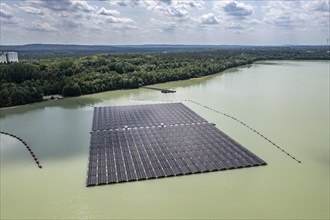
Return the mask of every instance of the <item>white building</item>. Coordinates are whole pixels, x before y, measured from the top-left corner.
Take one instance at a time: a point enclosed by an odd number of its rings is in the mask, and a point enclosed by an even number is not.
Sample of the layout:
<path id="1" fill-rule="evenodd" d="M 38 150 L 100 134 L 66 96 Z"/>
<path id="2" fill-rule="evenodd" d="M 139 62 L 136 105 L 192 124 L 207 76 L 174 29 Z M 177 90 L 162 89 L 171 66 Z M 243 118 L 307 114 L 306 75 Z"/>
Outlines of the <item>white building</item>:
<path id="1" fill-rule="evenodd" d="M 5 54 L 4 53 L 0 53 L 0 63 L 7 63 L 7 59 Z"/>
<path id="2" fill-rule="evenodd" d="M 0 53 L 0 63 L 9 63 L 18 62 L 18 56 L 17 52 L 3 52 L 5 53 Z"/>
<path id="3" fill-rule="evenodd" d="M 18 62 L 18 56 L 17 52 L 7 52 L 6 54 L 7 58 L 7 62 L 9 63 L 14 62 Z"/>

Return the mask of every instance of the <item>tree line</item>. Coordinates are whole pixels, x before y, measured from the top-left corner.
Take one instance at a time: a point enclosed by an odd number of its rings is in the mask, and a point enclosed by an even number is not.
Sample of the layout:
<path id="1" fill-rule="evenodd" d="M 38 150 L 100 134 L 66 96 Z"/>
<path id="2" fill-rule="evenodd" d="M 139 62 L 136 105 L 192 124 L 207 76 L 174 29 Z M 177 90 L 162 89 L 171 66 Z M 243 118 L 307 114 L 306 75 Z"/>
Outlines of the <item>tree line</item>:
<path id="1" fill-rule="evenodd" d="M 327 48 L 310 48 L 257 48 L 243 49 L 224 49 L 212 51 L 166 53 L 153 53 L 132 54 L 128 53 L 118 54 L 99 54 L 87 56 L 31 60 L 26 60 L 20 63 L 4 64 L 0 64 L 0 107 L 24 104 L 41 101 L 44 95 L 61 94 L 65 96 L 76 96 L 112 90 L 138 88 L 145 85 L 192 78 L 214 74 L 230 68 L 253 63 L 259 60 L 330 60 L 330 55 Z"/>

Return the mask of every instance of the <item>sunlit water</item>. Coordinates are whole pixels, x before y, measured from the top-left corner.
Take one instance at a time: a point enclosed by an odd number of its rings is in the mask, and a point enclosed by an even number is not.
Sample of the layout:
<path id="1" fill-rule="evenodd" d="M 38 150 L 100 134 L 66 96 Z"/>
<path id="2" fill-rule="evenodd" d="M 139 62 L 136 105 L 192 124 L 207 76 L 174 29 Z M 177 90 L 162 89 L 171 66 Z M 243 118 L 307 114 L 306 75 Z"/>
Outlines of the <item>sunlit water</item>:
<path id="1" fill-rule="evenodd" d="M 44 166 L 40 171 L 23 145 L 13 138 L 1 135 L 1 219 L 16 218 L 48 219 L 53 218 L 143 218 L 199 218 L 274 219 L 279 218 L 312 219 L 329 218 L 329 70 L 330 62 L 311 62 L 275 61 L 234 69 L 206 78 L 175 82 L 157 85 L 158 87 L 175 88 L 178 92 L 174 94 L 166 94 L 146 89 L 115 91 L 56 101 L 44 102 L 8 110 L 1 110 L 1 130 L 13 133 L 23 138 L 34 150 Z M 267 162 L 267 166 L 160 179 L 94 187 L 89 188 L 85 187 L 87 168 L 89 143 L 93 109 L 89 106 L 121 105 L 153 103 L 145 101 L 133 101 L 130 99 L 165 100 L 180 100 L 191 99 L 234 116 L 238 118 L 263 134 L 301 160 L 302 164 L 296 162 L 251 131 L 230 119 L 188 102 L 183 103 L 202 116 Z"/>

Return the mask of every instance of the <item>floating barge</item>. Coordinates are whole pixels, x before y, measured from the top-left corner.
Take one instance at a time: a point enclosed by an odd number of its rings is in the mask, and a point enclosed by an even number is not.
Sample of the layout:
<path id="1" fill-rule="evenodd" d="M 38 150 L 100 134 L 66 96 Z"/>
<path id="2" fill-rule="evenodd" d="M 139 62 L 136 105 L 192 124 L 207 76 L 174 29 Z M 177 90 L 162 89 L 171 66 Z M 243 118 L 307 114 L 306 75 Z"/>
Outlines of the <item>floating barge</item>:
<path id="1" fill-rule="evenodd" d="M 161 93 L 176 93 L 176 91 L 171 89 L 164 89 L 152 87 L 150 87 L 144 86 L 146 87 L 142 87 L 142 88 L 154 90 L 161 91 Z"/>

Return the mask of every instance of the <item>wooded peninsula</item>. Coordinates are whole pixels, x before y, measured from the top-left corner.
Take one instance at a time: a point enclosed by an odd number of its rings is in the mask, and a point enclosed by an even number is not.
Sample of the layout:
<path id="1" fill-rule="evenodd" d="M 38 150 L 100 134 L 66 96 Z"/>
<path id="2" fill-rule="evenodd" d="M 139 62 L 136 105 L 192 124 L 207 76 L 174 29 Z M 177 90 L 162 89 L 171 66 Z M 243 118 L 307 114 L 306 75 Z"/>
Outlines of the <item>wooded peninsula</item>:
<path id="1" fill-rule="evenodd" d="M 61 94 L 64 96 L 76 96 L 112 90 L 138 88 L 142 86 L 166 82 L 205 76 L 221 72 L 229 68 L 250 64 L 256 61 L 267 60 L 330 60 L 329 47 L 311 47 L 260 47 L 236 48 L 209 50 L 181 51 L 171 52 L 167 53 L 163 52 L 123 53 L 100 53 L 93 55 L 89 55 L 76 53 L 70 56 L 60 56 L 55 54 L 46 58 L 36 58 L 25 53 L 24 58 L 20 63 L 0 64 L 0 107 L 5 107 L 43 101 L 43 96 L 57 94 Z"/>

